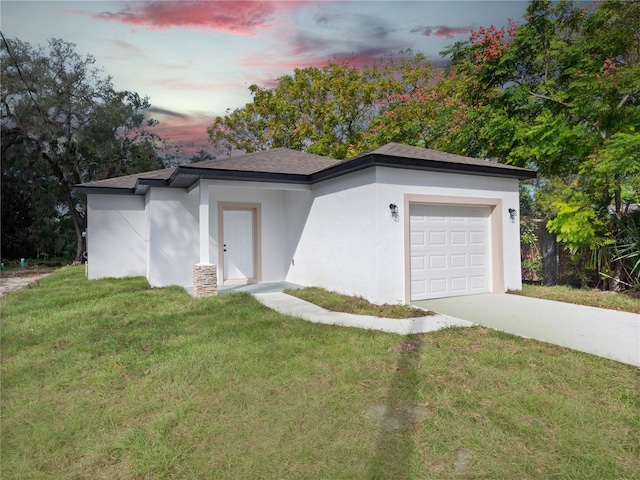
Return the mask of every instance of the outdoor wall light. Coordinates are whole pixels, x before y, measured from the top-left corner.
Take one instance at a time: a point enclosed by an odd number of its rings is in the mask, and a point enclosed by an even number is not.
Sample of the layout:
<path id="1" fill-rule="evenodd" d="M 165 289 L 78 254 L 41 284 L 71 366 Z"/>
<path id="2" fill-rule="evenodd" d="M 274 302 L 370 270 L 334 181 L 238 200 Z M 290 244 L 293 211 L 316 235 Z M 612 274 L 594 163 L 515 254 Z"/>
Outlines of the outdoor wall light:
<path id="1" fill-rule="evenodd" d="M 508 210 L 512 223 L 516 223 L 515 222 L 517 212 L 515 209 L 511 208 L 508 209 Z"/>
<path id="2" fill-rule="evenodd" d="M 396 204 L 391 203 L 389 206 L 390 212 L 391 210 L 391 215 L 393 219 L 395 222 L 399 222 L 398 208 Z"/>

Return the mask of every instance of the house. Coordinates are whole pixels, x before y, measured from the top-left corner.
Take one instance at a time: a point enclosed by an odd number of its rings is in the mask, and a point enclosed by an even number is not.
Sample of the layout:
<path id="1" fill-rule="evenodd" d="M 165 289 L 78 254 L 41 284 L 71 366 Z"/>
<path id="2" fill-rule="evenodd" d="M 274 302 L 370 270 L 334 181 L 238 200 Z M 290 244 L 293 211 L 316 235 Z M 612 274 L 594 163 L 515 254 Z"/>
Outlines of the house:
<path id="1" fill-rule="evenodd" d="M 535 171 L 437 151 L 392 143 L 343 161 L 281 148 L 235 157 L 225 158 L 78 185 L 76 190 L 87 195 L 88 278 L 145 276 L 153 287 L 178 285 L 194 291 L 197 296 L 214 293 L 216 286 L 240 283 L 287 281 L 306 286 L 317 286 L 352 295 L 358 295 L 376 303 L 408 303 L 412 300 L 520 289 L 519 180 L 535 178 Z"/>

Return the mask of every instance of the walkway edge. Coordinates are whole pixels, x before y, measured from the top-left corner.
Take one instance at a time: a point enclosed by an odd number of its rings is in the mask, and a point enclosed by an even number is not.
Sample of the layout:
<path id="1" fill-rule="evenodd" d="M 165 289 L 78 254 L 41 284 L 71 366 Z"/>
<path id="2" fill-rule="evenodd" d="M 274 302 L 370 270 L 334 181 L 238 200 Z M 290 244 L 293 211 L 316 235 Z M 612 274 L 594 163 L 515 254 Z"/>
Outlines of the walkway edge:
<path id="1" fill-rule="evenodd" d="M 405 335 L 430 332 L 449 327 L 471 327 L 477 324 L 468 321 L 440 314 L 408 319 L 394 319 L 329 311 L 316 305 L 286 294 L 278 292 L 279 293 L 255 293 L 254 297 L 264 305 L 280 313 L 298 317 L 311 322 L 350 327 L 375 330 Z"/>

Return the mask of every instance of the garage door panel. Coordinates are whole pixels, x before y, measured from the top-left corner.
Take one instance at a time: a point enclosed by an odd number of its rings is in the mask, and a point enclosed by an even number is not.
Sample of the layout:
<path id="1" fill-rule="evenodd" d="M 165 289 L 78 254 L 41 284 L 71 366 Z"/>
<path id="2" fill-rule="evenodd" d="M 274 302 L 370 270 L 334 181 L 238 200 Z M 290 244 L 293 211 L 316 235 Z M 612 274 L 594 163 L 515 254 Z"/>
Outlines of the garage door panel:
<path id="1" fill-rule="evenodd" d="M 432 231 L 428 233 L 429 237 L 429 241 L 428 245 L 431 247 L 436 246 L 447 246 L 447 236 L 446 232 L 442 231 Z"/>
<path id="2" fill-rule="evenodd" d="M 422 255 L 412 255 L 411 260 L 411 268 L 413 272 L 417 275 L 426 275 L 427 269 L 426 256 Z"/>
<path id="3" fill-rule="evenodd" d="M 470 222 L 483 223 L 485 222 L 486 216 L 485 212 L 483 210 L 484 207 L 476 207 L 477 209 L 476 210 L 472 210 L 465 212 L 465 216 Z"/>
<path id="4" fill-rule="evenodd" d="M 470 261 L 469 263 L 471 267 L 479 267 L 483 268 L 487 266 L 486 258 L 486 254 L 472 254 L 468 256 Z"/>
<path id="5" fill-rule="evenodd" d="M 448 207 L 444 206 L 433 206 L 435 205 L 428 206 L 424 205 L 419 207 L 417 211 L 417 215 L 423 217 L 427 223 L 434 224 L 438 224 L 447 223 L 448 215 Z"/>
<path id="6" fill-rule="evenodd" d="M 461 254 L 452 254 L 449 256 L 450 260 L 450 264 L 451 268 L 466 268 L 467 266 L 467 255 Z"/>
<path id="7" fill-rule="evenodd" d="M 410 237 L 412 246 L 418 247 L 422 246 L 425 247 L 427 246 L 426 237 L 426 233 L 424 232 L 411 232 Z"/>
<path id="8" fill-rule="evenodd" d="M 462 292 L 466 292 L 468 288 L 467 277 L 450 277 L 450 289 L 452 293 Z"/>
<path id="9" fill-rule="evenodd" d="M 431 225 L 436 226 L 446 225 L 447 221 L 445 216 L 428 216 L 427 218 L 426 216 L 424 222 Z"/>
<path id="10" fill-rule="evenodd" d="M 469 243 L 473 245 L 485 245 L 486 243 L 486 232 L 482 231 L 469 231 Z"/>
<path id="11" fill-rule="evenodd" d="M 447 267 L 447 256 L 445 255 L 429 255 L 429 266 L 431 270 L 446 269 Z"/>
<path id="12" fill-rule="evenodd" d="M 490 244 L 489 207 L 478 206 L 410 205 L 411 270 L 411 300 L 488 292 L 490 283 Z"/>
<path id="13" fill-rule="evenodd" d="M 483 290 L 487 288 L 487 285 L 486 278 L 483 274 L 478 276 L 471 276 L 470 279 L 470 285 L 471 289 L 476 290 Z"/>
<path id="14" fill-rule="evenodd" d="M 429 289 L 431 293 L 440 294 L 445 294 L 447 291 L 448 282 L 446 278 L 441 278 L 439 279 L 431 279 L 429 282 L 430 289 Z M 430 292 L 425 289 L 424 295 Z"/>
<path id="15" fill-rule="evenodd" d="M 454 246 L 467 245 L 467 232 L 463 231 L 451 231 L 450 234 L 450 245 Z"/>

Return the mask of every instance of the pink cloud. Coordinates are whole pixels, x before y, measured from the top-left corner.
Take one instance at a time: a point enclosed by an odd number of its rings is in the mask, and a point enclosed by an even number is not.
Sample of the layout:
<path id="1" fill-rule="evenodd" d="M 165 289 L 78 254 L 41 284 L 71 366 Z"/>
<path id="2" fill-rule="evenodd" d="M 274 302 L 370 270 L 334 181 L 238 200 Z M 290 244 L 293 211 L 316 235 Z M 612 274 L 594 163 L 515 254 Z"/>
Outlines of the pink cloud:
<path id="1" fill-rule="evenodd" d="M 304 32 L 286 32 L 275 33 L 281 43 L 287 47 L 269 54 L 250 55 L 239 61 L 241 65 L 255 69 L 261 69 L 274 78 L 289 73 L 296 68 L 322 67 L 331 61 L 339 63 L 346 61 L 356 66 L 360 66 L 373 63 L 377 58 L 396 50 L 388 45 L 380 46 L 357 44 L 345 44 L 345 42 L 335 42 L 308 34 Z"/>
<path id="2" fill-rule="evenodd" d="M 162 122 L 154 128 L 154 132 L 163 137 L 167 137 L 170 141 L 190 144 L 194 143 L 203 144 L 207 144 L 208 140 L 207 128 L 213 123 L 213 119 L 205 121 L 194 121 L 194 119 L 185 119 L 184 123 L 178 122 L 170 122 L 168 121 Z"/>
<path id="3" fill-rule="evenodd" d="M 118 59 L 122 59 L 129 60 L 142 58 L 145 56 L 144 52 L 139 48 L 128 42 L 119 40 L 111 40 L 110 42 L 114 47 L 114 54 L 105 57 L 105 58 Z"/>
<path id="4" fill-rule="evenodd" d="M 174 1 L 170 2 L 154 0 L 141 3 L 131 3 L 116 13 L 104 12 L 93 16 L 97 19 L 128 24 L 155 30 L 160 30 L 180 27 L 212 30 L 238 34 L 249 34 L 259 28 L 265 28 L 270 26 L 269 22 L 276 7 L 274 3 L 263 1 Z"/>
<path id="5" fill-rule="evenodd" d="M 167 141 L 168 152 L 175 155 L 178 162 L 187 160 L 201 150 L 209 151 L 211 148 L 208 137 L 207 129 L 213 122 L 215 115 L 193 114 L 186 114 L 170 110 L 155 107 L 150 109 L 149 116 L 160 121 L 151 131 Z"/>
<path id="6" fill-rule="evenodd" d="M 277 76 L 285 75 L 297 68 L 317 67 L 320 68 L 331 62 L 337 63 L 348 62 L 352 65 L 359 67 L 366 65 L 370 65 L 381 57 L 389 53 L 388 48 L 371 48 L 371 49 L 350 53 L 337 53 L 333 55 L 318 54 L 314 55 L 312 50 L 309 54 L 298 57 L 294 55 L 289 58 L 285 58 L 273 56 L 258 55 L 245 58 L 240 64 L 254 69 L 258 68 L 265 69 Z M 308 53 L 296 50 L 295 54 L 302 53 Z"/>
<path id="7" fill-rule="evenodd" d="M 473 30 L 469 27 L 452 27 L 441 25 L 437 26 L 422 26 L 414 28 L 409 32 L 414 33 L 418 33 L 428 37 L 431 36 L 447 38 L 452 38 L 457 35 L 462 35 L 470 33 Z"/>
<path id="8" fill-rule="evenodd" d="M 162 135 L 166 135 L 172 140 L 184 140 L 188 138 L 198 138 L 206 140 L 208 137 L 206 131 L 207 127 L 213 123 L 213 119 L 215 115 L 209 115 L 201 113 L 185 113 L 170 109 L 166 109 L 161 107 L 151 107 L 148 111 L 149 117 L 154 118 L 160 122 L 153 128 L 153 132 Z"/>
<path id="9" fill-rule="evenodd" d="M 377 60 L 390 52 L 385 48 L 373 48 L 353 53 L 341 53 L 333 55 L 309 55 L 305 57 L 292 58 L 286 57 L 286 58 L 271 56 L 254 56 L 245 58 L 242 62 L 243 65 L 256 69 L 260 69 L 264 71 L 261 78 L 252 78 L 251 82 L 265 88 L 273 88 L 277 87 L 277 78 L 286 75 L 292 75 L 294 69 L 301 69 L 309 67 L 321 68 L 325 66 L 330 62 L 337 63 L 347 62 L 356 67 L 360 67 L 373 64 Z"/>

